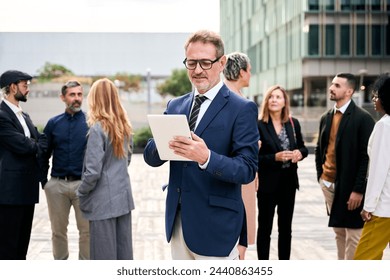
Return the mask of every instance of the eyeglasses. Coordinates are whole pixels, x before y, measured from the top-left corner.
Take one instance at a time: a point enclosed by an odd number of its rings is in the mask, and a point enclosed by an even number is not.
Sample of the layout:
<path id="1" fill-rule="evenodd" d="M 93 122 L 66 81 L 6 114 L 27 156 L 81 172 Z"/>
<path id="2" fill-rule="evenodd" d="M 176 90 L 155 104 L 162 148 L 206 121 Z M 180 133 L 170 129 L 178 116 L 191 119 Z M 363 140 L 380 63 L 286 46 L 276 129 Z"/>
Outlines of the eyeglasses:
<path id="1" fill-rule="evenodd" d="M 192 59 L 190 60 L 184 59 L 183 63 L 188 70 L 192 70 L 196 69 L 198 63 L 203 70 L 207 70 L 211 69 L 213 64 L 218 61 L 221 57 L 221 56 L 213 60 L 208 59 L 192 60 Z"/>
<path id="2" fill-rule="evenodd" d="M 376 93 L 372 95 L 372 99 L 373 101 L 377 101 L 378 99 L 378 94 Z"/>

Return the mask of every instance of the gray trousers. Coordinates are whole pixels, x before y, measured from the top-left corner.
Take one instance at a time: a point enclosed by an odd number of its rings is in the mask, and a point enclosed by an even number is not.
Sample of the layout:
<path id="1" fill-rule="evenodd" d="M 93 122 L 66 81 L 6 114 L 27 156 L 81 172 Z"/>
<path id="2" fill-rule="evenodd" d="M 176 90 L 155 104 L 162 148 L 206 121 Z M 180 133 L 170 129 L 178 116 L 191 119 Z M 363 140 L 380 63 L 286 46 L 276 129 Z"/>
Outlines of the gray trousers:
<path id="1" fill-rule="evenodd" d="M 132 232 L 131 219 L 131 211 L 130 213 L 119 217 L 103 220 L 98 220 L 90 221 L 90 256 L 91 260 L 133 260 Z"/>

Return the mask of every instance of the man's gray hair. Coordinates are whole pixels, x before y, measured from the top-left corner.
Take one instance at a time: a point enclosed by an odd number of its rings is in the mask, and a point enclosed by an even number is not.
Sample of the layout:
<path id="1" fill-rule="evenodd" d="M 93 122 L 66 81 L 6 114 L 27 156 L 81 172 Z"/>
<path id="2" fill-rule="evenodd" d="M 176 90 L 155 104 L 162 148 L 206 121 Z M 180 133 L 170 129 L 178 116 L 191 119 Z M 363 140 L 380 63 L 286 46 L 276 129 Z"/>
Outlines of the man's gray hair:
<path id="1" fill-rule="evenodd" d="M 78 81 L 72 80 L 70 81 L 69 81 L 64 85 L 62 86 L 61 91 L 62 95 L 64 95 L 65 97 L 68 88 L 73 88 L 78 86 L 82 86 L 81 85 Z"/>

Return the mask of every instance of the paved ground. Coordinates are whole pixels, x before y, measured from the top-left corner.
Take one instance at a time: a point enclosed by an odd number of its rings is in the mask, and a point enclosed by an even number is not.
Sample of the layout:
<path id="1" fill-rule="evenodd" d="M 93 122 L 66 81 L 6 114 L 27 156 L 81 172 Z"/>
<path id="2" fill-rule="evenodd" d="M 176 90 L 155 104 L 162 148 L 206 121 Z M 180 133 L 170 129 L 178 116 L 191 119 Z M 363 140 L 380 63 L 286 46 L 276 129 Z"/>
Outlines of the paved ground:
<path id="1" fill-rule="evenodd" d="M 165 239 L 164 226 L 165 194 L 161 190 L 161 186 L 168 181 L 168 164 L 158 168 L 151 168 L 144 163 L 142 155 L 136 154 L 129 168 L 135 200 L 136 208 L 133 212 L 133 237 L 135 260 L 170 260 L 170 248 Z M 291 259 L 300 260 L 331 260 L 336 259 L 336 251 L 333 231 L 327 227 L 327 218 L 323 199 L 316 180 L 313 154 L 300 163 L 299 174 L 301 186 L 301 190 L 297 193 L 295 213 L 293 223 L 293 238 Z M 41 190 L 41 199 L 36 208 L 28 259 L 48 260 L 52 259 L 51 244 L 51 233 L 45 195 Z M 57 98 L 30 98 L 28 102 L 23 105 L 23 109 L 28 112 L 36 125 L 44 126 L 49 118 L 64 111 L 64 104 Z M 134 128 L 139 128 L 146 125 L 146 113 L 162 113 L 165 108 L 165 104 L 153 104 L 149 109 L 145 103 L 138 103 L 124 99 L 123 103 L 126 108 Z M 300 111 L 295 107 L 294 115 L 300 120 L 303 132 L 309 135 L 314 134 L 318 127 L 318 121 L 323 109 L 306 108 Z M 77 232 L 73 212 L 70 219 L 69 233 L 70 259 L 77 259 Z M 271 251 L 271 259 L 277 259 L 277 235 L 275 231 L 272 236 Z M 248 248 L 247 259 L 256 260 L 256 250 L 253 245 Z M 384 259 L 390 259 L 390 249 L 387 248 Z M 308 147 L 312 147 L 313 143 L 307 143 Z M 86 110 L 86 102 L 83 105 Z"/>
<path id="2" fill-rule="evenodd" d="M 135 154 L 129 168 L 136 208 L 133 212 L 133 239 L 135 259 L 140 260 L 171 260 L 170 248 L 165 239 L 164 227 L 165 193 L 161 191 L 161 186 L 168 181 L 168 164 L 158 168 L 151 168 L 145 164 L 141 154 Z M 295 213 L 293 223 L 293 238 L 291 259 L 298 260 L 336 260 L 336 252 L 333 231 L 327 227 L 327 218 L 321 193 L 315 179 L 314 158 L 312 154 L 300 163 L 299 170 L 301 189 L 297 194 Z M 51 241 L 51 233 L 45 195 L 41 190 L 41 199 L 36 208 L 30 246 L 27 258 L 31 260 L 52 260 Z M 77 233 L 73 212 L 70 219 L 69 231 L 70 259 L 76 260 L 78 252 Z M 271 259 L 277 259 L 277 232 L 272 233 Z M 247 259 L 256 260 L 256 250 L 253 245 L 248 248 Z M 390 259 L 390 251 L 388 248 L 385 253 L 385 259 Z"/>

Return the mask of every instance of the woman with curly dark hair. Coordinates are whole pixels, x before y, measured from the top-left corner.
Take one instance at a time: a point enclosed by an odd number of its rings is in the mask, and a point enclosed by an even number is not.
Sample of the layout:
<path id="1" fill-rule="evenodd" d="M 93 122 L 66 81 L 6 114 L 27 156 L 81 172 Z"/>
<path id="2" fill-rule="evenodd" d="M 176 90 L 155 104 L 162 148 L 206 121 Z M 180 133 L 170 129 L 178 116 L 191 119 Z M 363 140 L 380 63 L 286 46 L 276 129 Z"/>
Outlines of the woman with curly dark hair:
<path id="1" fill-rule="evenodd" d="M 382 74 L 374 84 L 372 102 L 373 100 L 375 110 L 383 114 L 382 118 L 376 123 L 369 139 L 367 150 L 369 157 L 368 179 L 364 202 L 364 206 L 361 212 L 361 217 L 365 222 L 361 236 L 353 259 L 364 260 L 382 260 L 383 252 L 390 240 L 390 147 L 389 143 L 390 135 L 390 78 L 389 74 Z"/>

